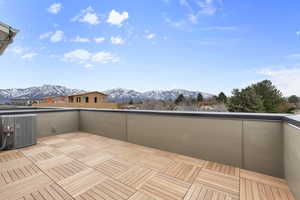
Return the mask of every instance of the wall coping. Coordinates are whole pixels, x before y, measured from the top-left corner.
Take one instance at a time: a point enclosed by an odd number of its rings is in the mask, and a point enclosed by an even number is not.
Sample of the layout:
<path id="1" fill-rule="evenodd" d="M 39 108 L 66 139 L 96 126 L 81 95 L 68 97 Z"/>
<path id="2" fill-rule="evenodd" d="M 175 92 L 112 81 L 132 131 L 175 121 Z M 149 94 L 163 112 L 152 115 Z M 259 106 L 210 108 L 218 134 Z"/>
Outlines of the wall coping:
<path id="1" fill-rule="evenodd" d="M 114 109 L 105 109 L 83 108 L 69 108 L 51 107 L 46 108 L 38 108 L 28 109 L 21 110 L 23 109 L 18 109 L 0 110 L 0 115 L 6 115 L 27 114 L 44 113 L 59 112 L 82 111 L 102 112 L 117 113 L 141 114 L 152 115 L 156 115 L 179 116 L 195 117 L 210 118 L 233 119 L 250 120 L 262 120 L 281 121 L 289 123 L 296 126 L 300 128 L 300 115 L 285 114 L 267 113 L 241 113 L 235 112 L 237 113 L 229 112 L 205 112 L 171 111 L 144 110 L 136 110 Z"/>

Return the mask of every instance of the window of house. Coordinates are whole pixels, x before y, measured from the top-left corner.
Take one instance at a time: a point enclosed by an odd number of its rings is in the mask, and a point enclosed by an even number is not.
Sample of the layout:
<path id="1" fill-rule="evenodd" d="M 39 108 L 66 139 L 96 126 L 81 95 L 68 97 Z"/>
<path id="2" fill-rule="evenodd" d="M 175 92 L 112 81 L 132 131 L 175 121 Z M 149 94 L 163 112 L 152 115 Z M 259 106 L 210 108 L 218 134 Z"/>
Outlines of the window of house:
<path id="1" fill-rule="evenodd" d="M 70 104 L 71 103 L 75 102 L 74 101 L 74 98 L 73 97 L 69 97 Z"/>
<path id="2" fill-rule="evenodd" d="M 80 103 L 81 101 L 81 97 L 77 97 L 76 101 L 78 102 L 76 103 Z"/>
<path id="3" fill-rule="evenodd" d="M 94 97 L 94 103 L 97 103 L 98 102 L 98 98 L 96 97 Z"/>
<path id="4" fill-rule="evenodd" d="M 85 102 L 88 103 L 89 103 L 89 97 L 85 97 Z"/>

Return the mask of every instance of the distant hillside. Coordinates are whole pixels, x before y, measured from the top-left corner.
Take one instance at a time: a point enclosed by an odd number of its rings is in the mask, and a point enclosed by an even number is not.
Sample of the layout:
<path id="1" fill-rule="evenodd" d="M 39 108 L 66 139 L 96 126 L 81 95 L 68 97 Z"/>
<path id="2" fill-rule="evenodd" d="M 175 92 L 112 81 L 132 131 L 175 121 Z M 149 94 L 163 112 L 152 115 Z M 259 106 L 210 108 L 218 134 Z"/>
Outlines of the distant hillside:
<path id="1" fill-rule="evenodd" d="M 120 102 L 124 102 L 132 100 L 134 101 L 157 100 L 173 100 L 178 97 L 179 94 L 183 94 L 185 97 L 189 97 L 196 98 L 199 93 L 201 93 L 205 99 L 213 96 L 214 95 L 198 91 L 193 91 L 180 89 L 166 90 L 155 90 L 144 92 L 140 92 L 133 90 L 118 88 L 104 91 L 109 97 L 107 98 L 111 101 Z M 81 93 L 86 92 L 85 90 L 75 89 L 71 89 L 63 86 L 53 85 L 42 85 L 44 86 L 26 88 L 0 89 L 0 101 L 7 102 L 14 98 L 23 98 L 38 99 L 45 98 L 51 96 L 55 97 Z"/>
<path id="2" fill-rule="evenodd" d="M 155 90 L 143 92 L 138 92 L 138 91 L 119 88 L 118 89 L 114 89 L 105 91 L 103 92 L 109 95 L 109 100 L 113 101 L 122 102 L 133 100 L 134 101 L 155 100 L 172 100 L 177 99 L 178 95 L 182 94 L 186 97 L 196 98 L 199 93 L 201 93 L 202 94 L 204 98 L 209 98 L 213 96 L 212 94 L 202 92 L 198 91 L 193 91 L 181 89 L 165 90 Z"/>

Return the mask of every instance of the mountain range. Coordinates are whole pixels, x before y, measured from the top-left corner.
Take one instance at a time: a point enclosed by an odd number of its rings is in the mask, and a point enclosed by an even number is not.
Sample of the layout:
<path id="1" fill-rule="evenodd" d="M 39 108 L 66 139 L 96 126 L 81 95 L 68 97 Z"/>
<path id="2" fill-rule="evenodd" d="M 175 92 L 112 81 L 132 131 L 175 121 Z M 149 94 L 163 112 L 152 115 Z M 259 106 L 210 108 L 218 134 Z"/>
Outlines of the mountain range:
<path id="1" fill-rule="evenodd" d="M 204 98 L 209 98 L 214 95 L 208 93 L 197 91 L 186 90 L 182 89 L 162 90 L 154 90 L 143 92 L 127 89 L 119 88 L 115 88 L 117 89 L 112 89 L 104 91 L 103 92 L 108 95 L 108 100 L 118 102 L 124 102 L 132 100 L 133 101 L 158 100 L 173 100 L 178 97 L 178 95 L 182 94 L 188 98 L 196 98 L 200 92 Z M 38 99 L 45 98 L 51 96 L 55 97 L 60 96 L 64 96 L 73 94 L 77 94 L 87 92 L 87 91 L 79 89 L 71 89 L 63 86 L 55 85 L 44 85 L 35 87 L 23 88 L 0 89 L 0 102 L 7 102 L 11 99 L 18 98 L 23 98 Z"/>

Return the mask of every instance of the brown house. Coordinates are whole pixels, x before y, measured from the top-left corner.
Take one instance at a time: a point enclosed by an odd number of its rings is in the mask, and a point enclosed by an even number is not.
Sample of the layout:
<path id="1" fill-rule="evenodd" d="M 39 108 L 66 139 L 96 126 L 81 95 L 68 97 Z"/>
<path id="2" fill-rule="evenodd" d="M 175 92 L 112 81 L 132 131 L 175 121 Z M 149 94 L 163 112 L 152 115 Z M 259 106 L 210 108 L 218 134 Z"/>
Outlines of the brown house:
<path id="1" fill-rule="evenodd" d="M 103 93 L 96 91 L 92 91 L 94 92 L 90 92 L 79 94 L 71 95 L 66 97 L 60 98 L 59 97 L 60 101 L 56 100 L 51 101 L 47 101 L 43 103 L 33 105 L 33 106 L 40 107 L 68 107 L 81 108 L 85 108 L 114 109 L 118 109 L 119 107 L 118 103 L 108 102 L 107 101 L 107 95 Z"/>
<path id="2" fill-rule="evenodd" d="M 80 103 L 95 104 L 103 102 L 106 102 L 108 94 L 107 96 L 106 94 L 96 91 L 92 91 L 94 92 L 91 92 L 79 94 L 72 95 L 68 96 L 68 103 Z"/>

